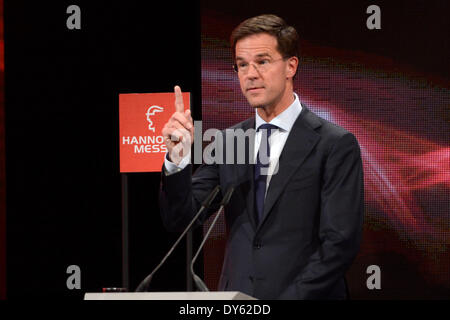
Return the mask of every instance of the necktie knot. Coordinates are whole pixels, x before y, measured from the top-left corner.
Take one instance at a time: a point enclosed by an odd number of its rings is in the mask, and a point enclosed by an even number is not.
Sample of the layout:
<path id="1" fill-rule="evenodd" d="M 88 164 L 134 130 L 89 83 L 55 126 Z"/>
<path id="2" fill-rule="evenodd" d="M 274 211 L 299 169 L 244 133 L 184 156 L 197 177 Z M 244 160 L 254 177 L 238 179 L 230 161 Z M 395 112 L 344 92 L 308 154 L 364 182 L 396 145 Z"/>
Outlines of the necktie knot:
<path id="1" fill-rule="evenodd" d="M 272 130 L 275 130 L 279 128 L 278 126 L 269 123 L 265 123 L 261 125 L 257 128 L 257 131 L 266 131 L 267 133 L 267 138 L 269 138 L 272 132 Z"/>
<path id="2" fill-rule="evenodd" d="M 257 128 L 257 131 L 259 131 L 262 133 L 258 152 L 256 161 L 257 167 L 258 168 L 262 166 L 267 167 L 269 163 L 268 163 L 270 156 L 270 149 L 269 140 L 270 136 L 274 130 L 278 129 L 278 126 L 268 123 L 264 123 Z"/>

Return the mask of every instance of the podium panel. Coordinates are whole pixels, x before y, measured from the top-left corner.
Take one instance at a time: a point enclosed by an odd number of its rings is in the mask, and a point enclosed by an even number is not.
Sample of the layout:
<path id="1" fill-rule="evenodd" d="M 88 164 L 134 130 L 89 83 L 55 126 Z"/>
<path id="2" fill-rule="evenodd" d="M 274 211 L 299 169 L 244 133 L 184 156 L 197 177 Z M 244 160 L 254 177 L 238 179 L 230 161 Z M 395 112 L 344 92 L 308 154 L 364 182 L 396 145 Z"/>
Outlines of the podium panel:
<path id="1" fill-rule="evenodd" d="M 255 298 L 237 291 L 216 291 L 214 292 L 118 292 L 96 293 L 86 293 L 83 300 L 258 300 Z"/>

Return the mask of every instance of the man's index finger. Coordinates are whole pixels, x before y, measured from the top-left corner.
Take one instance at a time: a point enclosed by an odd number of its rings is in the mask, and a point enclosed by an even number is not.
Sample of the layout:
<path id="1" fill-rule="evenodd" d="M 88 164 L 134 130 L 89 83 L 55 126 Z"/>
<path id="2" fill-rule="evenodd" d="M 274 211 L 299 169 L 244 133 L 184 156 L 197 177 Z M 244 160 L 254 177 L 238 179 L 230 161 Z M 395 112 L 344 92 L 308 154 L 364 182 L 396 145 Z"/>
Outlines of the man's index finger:
<path id="1" fill-rule="evenodd" d="M 184 114 L 184 105 L 183 98 L 182 94 L 181 89 L 179 86 L 175 86 L 174 88 L 175 96 L 175 107 L 176 111 L 183 112 Z"/>

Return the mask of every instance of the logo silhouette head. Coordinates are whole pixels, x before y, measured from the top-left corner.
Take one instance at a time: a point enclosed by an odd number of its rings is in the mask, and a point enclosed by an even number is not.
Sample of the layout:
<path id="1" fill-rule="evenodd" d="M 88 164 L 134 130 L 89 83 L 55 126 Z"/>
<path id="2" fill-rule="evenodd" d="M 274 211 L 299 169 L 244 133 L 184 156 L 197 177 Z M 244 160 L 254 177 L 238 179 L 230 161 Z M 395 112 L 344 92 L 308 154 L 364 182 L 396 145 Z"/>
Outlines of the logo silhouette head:
<path id="1" fill-rule="evenodd" d="M 153 123 L 150 117 L 155 115 L 155 113 L 161 112 L 165 109 L 164 108 L 156 105 L 152 105 L 154 106 L 149 107 L 146 113 L 147 119 L 147 120 L 149 123 L 148 129 L 154 132 L 155 132 L 155 127 L 153 127 Z"/>

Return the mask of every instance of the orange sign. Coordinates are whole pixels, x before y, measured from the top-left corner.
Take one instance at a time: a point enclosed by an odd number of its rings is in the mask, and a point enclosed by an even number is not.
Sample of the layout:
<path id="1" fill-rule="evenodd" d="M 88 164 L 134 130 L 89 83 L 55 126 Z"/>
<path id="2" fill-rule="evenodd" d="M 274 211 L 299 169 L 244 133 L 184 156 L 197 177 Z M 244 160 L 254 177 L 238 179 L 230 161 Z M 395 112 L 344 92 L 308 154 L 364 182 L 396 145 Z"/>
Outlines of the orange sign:
<path id="1" fill-rule="evenodd" d="M 119 118 L 120 150 L 120 172 L 160 172 L 164 161 L 164 157 L 167 151 L 161 131 L 167 121 L 168 121 L 175 110 L 175 97 L 174 93 L 146 93 L 144 94 L 119 94 Z M 183 92 L 183 99 L 186 110 L 190 108 L 190 94 L 187 92 Z"/>

